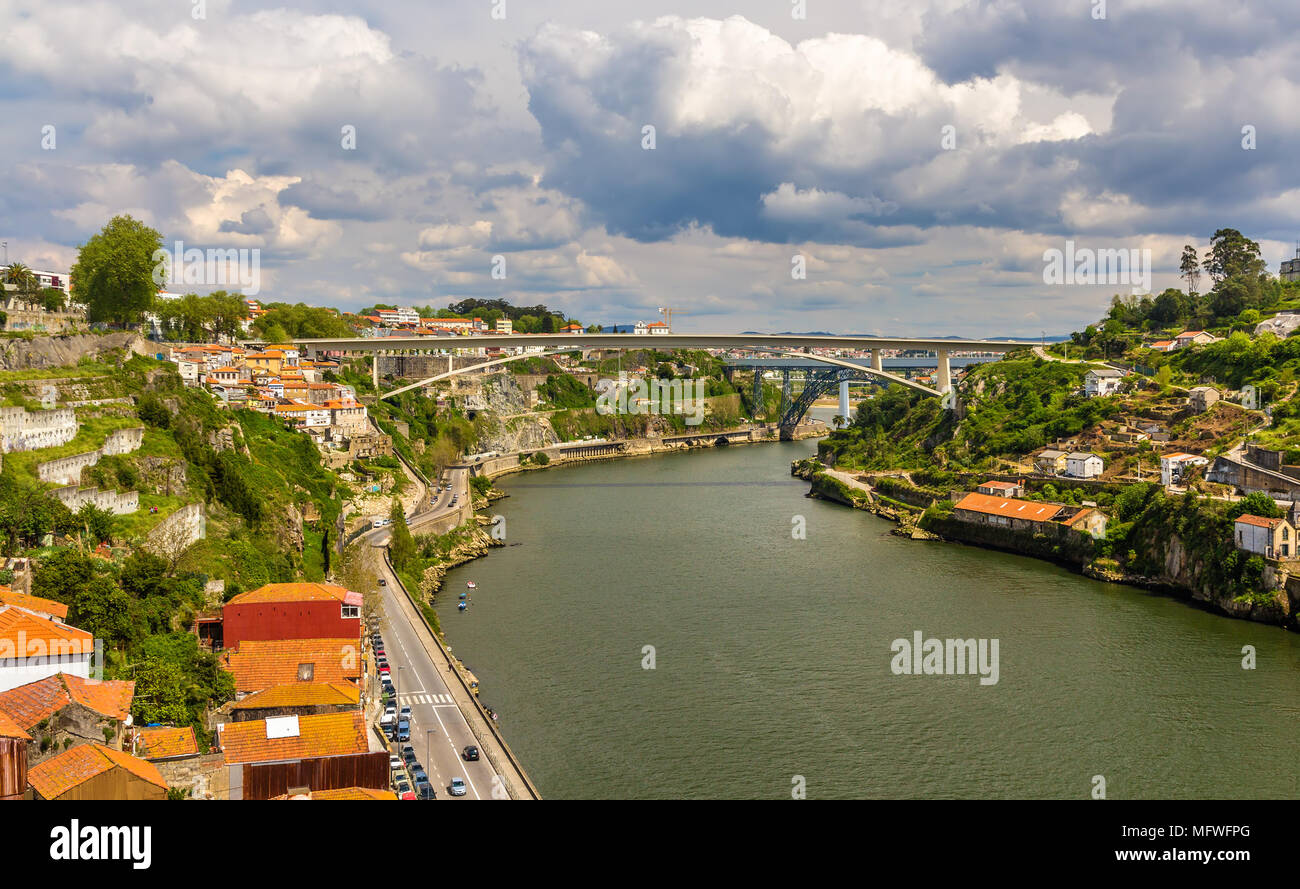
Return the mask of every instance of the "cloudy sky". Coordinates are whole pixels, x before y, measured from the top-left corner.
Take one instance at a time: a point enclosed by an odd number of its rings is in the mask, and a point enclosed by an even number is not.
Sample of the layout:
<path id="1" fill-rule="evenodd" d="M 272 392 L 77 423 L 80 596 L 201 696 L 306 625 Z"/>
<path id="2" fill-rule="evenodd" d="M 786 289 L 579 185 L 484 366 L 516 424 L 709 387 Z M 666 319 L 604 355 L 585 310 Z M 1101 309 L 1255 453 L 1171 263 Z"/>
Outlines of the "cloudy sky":
<path id="1" fill-rule="evenodd" d="M 251 0 L 0 0 L 6 36 L 0 72 L 0 234 L 11 258 L 37 268 L 68 269 L 79 245 L 115 214 L 129 212 L 186 246 L 261 249 L 261 298 L 354 308 L 378 302 L 439 306 L 469 296 L 551 305 L 587 323 L 654 320 L 656 306 L 676 306 L 679 331 L 815 330 L 973 336 L 1063 334 L 1098 318 L 1118 286 L 1045 285 L 1043 251 L 1065 247 L 1151 249 L 1154 291 L 1176 285 L 1182 244 L 1206 245 L 1215 228 L 1231 226 L 1260 241 L 1273 272 L 1300 239 L 1300 52 L 1300 4 L 1292 0 L 1109 0 L 1058 0 L 806 0 L 802 15 L 795 0 L 589 3 L 572 0 L 321 0 L 288 5 Z M 504 257 L 505 278 L 492 277 L 493 257 Z M 791 276 L 796 255 L 807 268 L 803 280 Z"/>

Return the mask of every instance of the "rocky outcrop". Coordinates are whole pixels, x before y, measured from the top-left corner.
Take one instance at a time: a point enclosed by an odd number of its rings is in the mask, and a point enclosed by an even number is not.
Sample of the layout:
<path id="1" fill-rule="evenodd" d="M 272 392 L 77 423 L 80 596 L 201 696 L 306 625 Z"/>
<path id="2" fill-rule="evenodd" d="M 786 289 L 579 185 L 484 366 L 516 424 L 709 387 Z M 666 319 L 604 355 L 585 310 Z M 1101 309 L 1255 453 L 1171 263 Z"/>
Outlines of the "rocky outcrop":
<path id="1" fill-rule="evenodd" d="M 46 336 L 39 336 L 30 340 L 14 339 L 0 341 L 0 370 L 40 369 L 75 365 L 84 356 L 95 360 L 105 356 L 110 352 L 123 349 L 138 354 L 149 354 L 148 343 L 135 332 L 125 331 L 105 334 L 81 334 Z"/>
<path id="2" fill-rule="evenodd" d="M 492 547 L 505 545 L 500 541 L 495 539 L 481 526 L 473 529 L 465 540 L 455 545 L 438 564 L 426 568 L 420 581 L 419 592 L 422 601 L 432 601 L 440 590 L 444 576 L 448 570 L 488 554 Z"/>

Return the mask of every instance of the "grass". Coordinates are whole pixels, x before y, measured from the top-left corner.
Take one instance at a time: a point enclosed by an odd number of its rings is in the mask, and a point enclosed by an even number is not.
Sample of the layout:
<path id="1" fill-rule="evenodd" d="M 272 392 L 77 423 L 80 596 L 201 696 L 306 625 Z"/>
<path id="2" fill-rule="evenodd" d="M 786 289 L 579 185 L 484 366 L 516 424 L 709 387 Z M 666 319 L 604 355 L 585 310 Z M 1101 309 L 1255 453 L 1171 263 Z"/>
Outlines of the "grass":
<path id="1" fill-rule="evenodd" d="M 76 436 L 64 445 L 36 450 L 6 454 L 4 459 L 3 472 L 12 476 L 25 475 L 37 479 L 37 466 L 42 463 L 92 451 L 102 447 L 109 434 L 117 430 L 142 426 L 137 417 L 93 417 L 80 421 L 80 428 Z"/>

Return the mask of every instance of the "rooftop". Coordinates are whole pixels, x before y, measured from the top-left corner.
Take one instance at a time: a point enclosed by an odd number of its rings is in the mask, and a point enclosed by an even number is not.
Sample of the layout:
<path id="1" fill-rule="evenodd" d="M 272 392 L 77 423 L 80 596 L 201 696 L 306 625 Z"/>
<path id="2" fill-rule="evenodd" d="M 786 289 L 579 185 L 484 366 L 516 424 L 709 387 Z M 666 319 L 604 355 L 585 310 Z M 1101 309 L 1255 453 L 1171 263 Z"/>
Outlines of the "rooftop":
<path id="1" fill-rule="evenodd" d="M 141 742 L 140 751 L 143 758 L 149 760 L 157 760 L 196 755 L 200 753 L 195 732 L 192 726 L 178 727 L 157 726 L 138 729 L 138 733 Z"/>
<path id="2" fill-rule="evenodd" d="M 83 679 L 72 674 L 58 673 L 0 693 L 0 712 L 6 713 L 23 728 L 30 729 L 74 702 L 103 716 L 123 722 L 129 714 L 134 695 L 134 681 L 124 680 L 99 681 Z"/>
<path id="3" fill-rule="evenodd" d="M 359 711 L 308 716 L 284 717 L 236 723 L 226 723 L 218 728 L 219 743 L 228 764 L 267 762 L 368 753 L 369 749 L 363 716 Z"/>
<path id="4" fill-rule="evenodd" d="M 13 605 L 31 611 L 51 615 L 62 621 L 66 621 L 68 606 L 57 601 L 33 596 L 14 591 L 6 587 L 0 586 L 0 604 Z"/>
<path id="5" fill-rule="evenodd" d="M 243 604 L 274 603 L 297 601 L 319 601 L 332 599 L 347 604 L 362 605 L 363 601 L 361 594 L 336 585 L 320 583 L 296 582 L 294 583 L 272 583 L 233 597 L 226 605 Z M 296 405 L 291 407 L 302 409 L 316 407 L 311 405 Z"/>
<path id="6" fill-rule="evenodd" d="M 1235 522 L 1270 529 L 1276 528 L 1285 521 L 1283 518 L 1268 518 L 1249 514 L 1245 514 L 1238 517 Z"/>
<path id="7" fill-rule="evenodd" d="M 75 746 L 32 767 L 28 773 L 28 782 L 44 799 L 53 799 L 97 776 L 116 768 L 121 768 L 141 779 L 165 790 L 167 785 L 157 767 L 146 761 L 98 743 Z"/>
<path id="8" fill-rule="evenodd" d="M 1062 507 L 1057 504 L 999 497 L 971 492 L 955 505 L 955 508 L 984 514 L 1008 516 L 1031 521 L 1049 521 L 1061 511 Z"/>
<path id="9" fill-rule="evenodd" d="M 306 681 L 329 683 L 359 678 L 361 673 L 359 638 L 336 638 L 257 641 L 247 640 L 240 642 L 238 650 L 227 653 L 227 669 L 234 675 L 236 692 L 258 692 L 277 686 Z M 304 676 L 301 668 L 310 664 L 310 676 Z"/>
<path id="10" fill-rule="evenodd" d="M 249 695 L 232 706 L 236 710 L 266 708 L 276 708 L 339 705 L 358 706 L 360 691 L 356 685 L 345 681 L 330 682 L 296 682 L 273 686 L 259 692 Z"/>

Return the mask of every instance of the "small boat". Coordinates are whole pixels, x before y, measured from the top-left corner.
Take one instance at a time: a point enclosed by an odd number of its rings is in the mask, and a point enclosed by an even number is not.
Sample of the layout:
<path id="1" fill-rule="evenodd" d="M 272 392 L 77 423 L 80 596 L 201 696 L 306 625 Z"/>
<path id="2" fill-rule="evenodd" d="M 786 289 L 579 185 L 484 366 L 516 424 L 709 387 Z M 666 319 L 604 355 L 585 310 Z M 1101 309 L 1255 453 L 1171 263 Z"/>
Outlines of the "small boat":
<path id="1" fill-rule="evenodd" d="M 476 589 L 477 587 L 476 583 L 472 580 L 467 582 L 466 587 L 469 589 Z"/>
<path id="2" fill-rule="evenodd" d="M 459 595 L 459 599 L 463 600 L 467 598 L 467 594 L 465 592 L 461 592 Z"/>
<path id="3" fill-rule="evenodd" d="M 465 611 L 467 607 L 467 603 L 463 601 L 458 603 L 458 610 Z"/>

